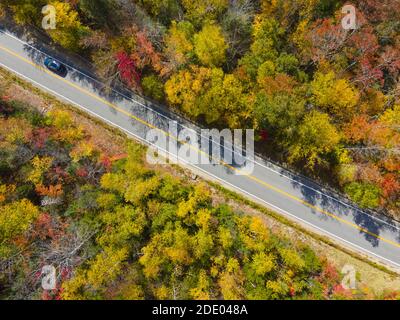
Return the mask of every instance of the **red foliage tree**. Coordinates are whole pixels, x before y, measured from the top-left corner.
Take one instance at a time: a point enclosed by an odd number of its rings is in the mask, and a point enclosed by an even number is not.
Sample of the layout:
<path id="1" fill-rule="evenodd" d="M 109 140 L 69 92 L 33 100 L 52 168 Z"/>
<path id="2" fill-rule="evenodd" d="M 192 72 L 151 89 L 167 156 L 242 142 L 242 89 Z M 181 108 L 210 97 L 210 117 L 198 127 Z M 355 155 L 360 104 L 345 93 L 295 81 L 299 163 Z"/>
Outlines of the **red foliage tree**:
<path id="1" fill-rule="evenodd" d="M 86 168 L 82 167 L 81 167 L 77 169 L 76 172 L 77 176 L 83 178 L 88 176 L 88 172 Z"/>
<path id="2" fill-rule="evenodd" d="M 136 46 L 135 50 L 131 55 L 131 57 L 138 67 L 142 69 L 146 66 L 151 66 L 156 72 L 161 72 L 162 68 L 161 56 L 155 49 L 148 37 L 145 30 L 143 31 L 136 31 Z"/>
<path id="3" fill-rule="evenodd" d="M 58 184 L 56 185 L 51 185 L 47 187 L 43 185 L 37 185 L 36 187 L 36 191 L 39 195 L 43 196 L 47 196 L 51 198 L 57 198 L 63 194 L 62 184 Z"/>
<path id="4" fill-rule="evenodd" d="M 33 236 L 43 240 L 47 238 L 54 238 L 55 236 L 54 222 L 52 217 L 50 214 L 46 213 L 41 213 L 35 223 L 33 230 Z"/>
<path id="5" fill-rule="evenodd" d="M 311 56 L 311 60 L 318 63 L 324 60 L 330 60 L 334 54 L 340 51 L 340 50 L 345 44 L 348 37 L 348 32 L 342 28 L 340 24 L 334 24 L 331 19 L 324 19 L 322 20 L 317 20 L 311 28 L 307 36 L 307 40 L 310 42 L 311 46 L 310 51 Z"/>
<path id="6" fill-rule="evenodd" d="M 398 195 L 400 192 L 400 183 L 394 174 L 386 174 L 383 179 L 382 183 L 381 184 L 383 192 L 385 198 L 389 198 L 393 196 Z"/>
<path id="7" fill-rule="evenodd" d="M 100 162 L 103 167 L 108 171 L 110 171 L 112 166 L 112 162 L 109 156 L 105 155 L 101 158 L 101 161 Z"/>
<path id="8" fill-rule="evenodd" d="M 129 56 L 126 52 L 122 51 L 116 54 L 116 58 L 118 62 L 118 65 L 117 65 L 120 76 L 122 80 L 130 86 L 137 85 L 140 83 L 140 74 L 137 69 L 135 63 Z"/>
<path id="9" fill-rule="evenodd" d="M 43 149 L 45 146 L 47 141 L 51 134 L 51 129 L 47 128 L 37 128 L 39 129 L 35 129 L 29 133 L 29 137 L 28 138 L 37 149 Z"/>

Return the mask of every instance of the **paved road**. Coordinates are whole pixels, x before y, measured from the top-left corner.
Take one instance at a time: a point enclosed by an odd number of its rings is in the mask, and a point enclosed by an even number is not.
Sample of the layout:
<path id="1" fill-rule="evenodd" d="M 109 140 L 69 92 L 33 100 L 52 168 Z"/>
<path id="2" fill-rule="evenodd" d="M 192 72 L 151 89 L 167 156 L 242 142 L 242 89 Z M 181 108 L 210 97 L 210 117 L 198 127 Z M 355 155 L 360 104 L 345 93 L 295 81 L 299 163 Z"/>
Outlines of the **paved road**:
<path id="1" fill-rule="evenodd" d="M 224 163 L 200 165 L 191 165 L 196 169 L 274 210 L 354 249 L 394 267 L 400 267 L 400 224 L 381 216 L 372 215 L 362 211 L 328 193 L 314 183 L 295 176 L 283 169 L 256 157 L 253 162 L 255 170 L 249 175 L 237 174 L 242 169 Z M 192 130 L 198 130 L 194 125 L 186 122 L 164 109 L 126 93 L 122 94 L 115 91 L 108 95 L 104 94 L 103 85 L 93 78 L 69 66 L 66 78 L 57 76 L 43 68 L 44 53 L 35 48 L 38 45 L 29 45 L 8 32 L 0 32 L 0 66 L 9 70 L 39 87 L 119 128 L 142 142 L 147 142 L 148 131 L 159 127 L 163 136 L 167 130 L 170 119 L 178 121 L 178 132 L 187 127 Z M 192 147 L 191 152 L 201 151 Z M 172 140 L 177 138 L 172 134 Z"/>

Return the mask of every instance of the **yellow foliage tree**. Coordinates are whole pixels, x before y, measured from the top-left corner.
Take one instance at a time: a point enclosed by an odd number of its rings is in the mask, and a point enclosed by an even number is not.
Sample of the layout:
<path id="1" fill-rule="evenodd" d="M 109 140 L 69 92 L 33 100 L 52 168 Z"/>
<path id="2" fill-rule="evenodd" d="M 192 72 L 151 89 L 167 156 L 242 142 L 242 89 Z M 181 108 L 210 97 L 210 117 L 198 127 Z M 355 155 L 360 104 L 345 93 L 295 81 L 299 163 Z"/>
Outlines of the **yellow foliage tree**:
<path id="1" fill-rule="evenodd" d="M 53 40 L 61 45 L 66 48 L 77 52 L 80 48 L 80 40 L 83 36 L 89 32 L 89 28 L 82 25 L 80 21 L 79 22 L 78 12 L 72 9 L 70 4 L 65 2 L 58 1 L 54 1 L 50 3 L 55 8 L 56 12 L 56 29 L 49 29 L 48 32 L 50 36 Z"/>
<path id="2" fill-rule="evenodd" d="M 355 106 L 357 105 L 359 98 L 359 94 L 355 88 L 345 79 L 336 79 L 335 73 L 331 71 L 325 74 L 319 73 L 316 74 L 315 78 L 311 84 L 311 88 L 313 96 L 313 100 L 317 107 L 319 107 L 324 111 L 343 119 L 347 119 L 356 113 Z"/>
<path id="3" fill-rule="evenodd" d="M 100 184 L 102 188 L 107 190 L 114 191 L 119 192 L 117 193 L 123 194 L 125 191 L 126 185 L 127 183 L 125 175 L 121 173 L 106 173 L 101 177 Z"/>
<path id="4" fill-rule="evenodd" d="M 186 11 L 186 14 L 188 18 L 197 23 L 211 21 L 216 19 L 223 11 L 227 9 L 228 5 L 228 0 L 182 0 L 182 4 Z"/>
<path id="5" fill-rule="evenodd" d="M 261 253 L 258 253 L 253 256 L 253 260 L 251 264 L 251 266 L 257 276 L 263 276 L 270 272 L 274 269 L 276 265 L 275 258 L 272 254 L 270 254 L 263 252 L 259 252 Z"/>
<path id="6" fill-rule="evenodd" d="M 0 184 L 0 203 L 3 202 L 15 192 L 16 188 L 16 187 L 17 186 L 13 185 Z"/>
<path id="7" fill-rule="evenodd" d="M 96 296 L 87 296 L 91 293 L 102 290 L 116 279 L 123 271 L 124 263 L 128 256 L 129 250 L 126 248 L 117 249 L 115 248 L 107 247 L 90 262 L 88 267 L 86 270 L 81 268 L 75 277 L 63 282 L 61 297 L 65 300 L 84 300 L 96 298 Z"/>
<path id="8" fill-rule="evenodd" d="M 109 231 L 100 235 L 97 240 L 100 245 L 104 247 L 122 247 L 126 245 L 132 237 L 141 235 L 145 227 L 147 222 L 145 214 L 140 209 L 136 209 L 130 206 L 119 206 L 113 211 L 108 211 L 104 212 L 100 215 L 101 221 L 105 224 L 105 228 Z"/>
<path id="9" fill-rule="evenodd" d="M 133 204 L 138 204 L 142 201 L 144 201 L 159 188 L 160 184 L 160 180 L 158 176 L 154 176 L 146 180 L 141 180 L 133 182 L 128 186 L 125 192 L 124 196 L 126 201 L 130 202 Z"/>
<path id="10" fill-rule="evenodd" d="M 218 284 L 220 288 L 222 295 L 225 300 L 239 300 L 244 298 L 245 294 L 243 286 L 245 278 L 237 260 L 235 258 L 231 258 L 228 262 L 225 271 L 221 275 L 218 280 Z"/>
<path id="11" fill-rule="evenodd" d="M 160 234 L 155 235 L 150 243 L 142 249 L 142 255 L 139 259 L 140 264 L 143 266 L 143 272 L 146 278 L 152 279 L 156 279 L 161 269 L 161 265 L 165 262 L 165 256 L 162 252 L 161 244 L 163 239 Z"/>
<path id="12" fill-rule="evenodd" d="M 171 65 L 173 70 L 177 69 L 178 67 L 187 63 L 191 57 L 191 54 L 194 48 L 192 40 L 194 29 L 192 25 L 188 22 L 179 22 L 173 21 L 171 26 L 165 38 L 165 53 Z"/>
<path id="13" fill-rule="evenodd" d="M 93 262 L 91 263 L 89 268 L 87 272 L 87 284 L 95 290 L 100 288 L 108 283 L 112 282 L 123 270 L 123 262 L 127 259 L 129 251 L 128 248 L 122 248 L 118 250 L 112 247 L 107 247 L 101 254 L 97 255 Z"/>
<path id="14" fill-rule="evenodd" d="M 0 134 L 2 138 L 0 140 L 0 148 L 8 148 L 15 147 L 16 143 L 21 142 L 25 142 L 31 130 L 31 126 L 27 120 L 23 119 L 12 118 L 4 119 L 0 118 Z"/>
<path id="15" fill-rule="evenodd" d="M 208 67 L 219 67 L 225 62 L 226 58 L 226 51 L 228 47 L 225 41 L 222 31 L 221 27 L 214 25 L 205 25 L 199 33 L 194 36 L 194 40 L 195 52 L 198 58 L 202 64 Z"/>
<path id="16" fill-rule="evenodd" d="M 85 158 L 89 158 L 94 157 L 94 156 L 99 154 L 98 150 L 91 142 L 87 141 L 79 141 L 70 153 L 71 159 L 72 157 L 73 162 L 78 163 L 81 159 Z"/>
<path id="17" fill-rule="evenodd" d="M 224 249 L 229 249 L 233 244 L 233 237 L 229 229 L 225 227 L 221 226 L 218 229 L 218 239 Z"/>
<path id="18" fill-rule="evenodd" d="M 28 175 L 27 180 L 30 181 L 36 185 L 39 185 L 43 183 L 43 174 L 50 169 L 51 165 L 53 161 L 53 158 L 49 157 L 43 157 L 35 156 L 31 161 L 32 168 Z"/>
<path id="19" fill-rule="evenodd" d="M 205 270 L 200 270 L 199 273 L 198 285 L 194 288 L 190 289 L 190 294 L 193 299 L 200 300 L 209 300 L 210 298 L 209 288 L 210 286 L 209 279 Z"/>
<path id="20" fill-rule="evenodd" d="M 281 257 L 285 263 L 285 264 L 291 268 L 296 271 L 299 271 L 305 267 L 305 263 L 304 261 L 295 250 L 287 248 L 284 248 L 279 251 Z"/>
<path id="21" fill-rule="evenodd" d="M 340 135 L 336 129 L 331 123 L 328 115 L 317 111 L 313 111 L 306 116 L 298 130 L 298 136 L 295 143 L 290 147 L 289 152 L 290 153 L 289 160 L 291 162 L 302 160 L 306 160 L 306 165 L 310 170 L 314 169 L 316 165 L 320 165 L 325 163 L 323 156 L 331 152 L 333 152 L 338 145 L 341 139 Z"/>
<path id="22" fill-rule="evenodd" d="M 54 126 L 57 130 L 55 134 L 56 139 L 68 143 L 72 143 L 77 141 L 83 138 L 84 136 L 83 128 L 80 126 L 76 126 L 74 122 L 70 113 L 66 111 L 62 110 L 53 110 L 48 113 L 47 118 L 47 124 Z"/>
<path id="23" fill-rule="evenodd" d="M 243 87 L 239 80 L 232 74 L 225 75 L 221 69 L 215 68 L 212 69 L 201 67 L 192 66 L 189 70 L 183 70 L 173 76 L 166 82 L 165 89 L 168 101 L 173 105 L 178 106 L 187 114 L 192 118 L 196 118 L 201 115 L 205 116 L 207 122 L 211 123 L 215 122 L 226 123 L 232 128 L 237 128 L 247 120 L 251 118 L 252 112 L 250 105 L 246 100 Z"/>
<path id="24" fill-rule="evenodd" d="M 24 235 L 29 229 L 32 224 L 37 218 L 39 215 L 39 209 L 28 200 L 24 199 L 12 203 L 0 206 L 0 258 L 4 259 L 8 257 L 12 254 L 14 246 L 11 240 Z"/>

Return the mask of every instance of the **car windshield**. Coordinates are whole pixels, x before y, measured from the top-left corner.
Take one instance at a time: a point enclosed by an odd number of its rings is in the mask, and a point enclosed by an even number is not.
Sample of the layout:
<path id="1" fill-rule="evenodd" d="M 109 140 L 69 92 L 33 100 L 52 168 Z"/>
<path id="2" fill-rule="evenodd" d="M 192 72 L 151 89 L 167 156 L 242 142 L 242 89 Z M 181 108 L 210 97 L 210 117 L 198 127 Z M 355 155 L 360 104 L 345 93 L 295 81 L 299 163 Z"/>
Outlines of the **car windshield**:
<path id="1" fill-rule="evenodd" d="M 61 65 L 57 62 L 53 60 L 51 63 L 51 66 L 55 68 L 59 68 L 60 66 Z"/>

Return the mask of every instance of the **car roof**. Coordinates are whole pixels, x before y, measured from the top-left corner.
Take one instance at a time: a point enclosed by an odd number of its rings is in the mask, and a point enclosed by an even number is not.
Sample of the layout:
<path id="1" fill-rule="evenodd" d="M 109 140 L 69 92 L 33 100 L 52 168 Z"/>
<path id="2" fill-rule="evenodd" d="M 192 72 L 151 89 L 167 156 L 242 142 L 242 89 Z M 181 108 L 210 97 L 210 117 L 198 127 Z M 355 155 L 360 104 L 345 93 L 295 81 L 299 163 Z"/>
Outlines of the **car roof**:
<path id="1" fill-rule="evenodd" d="M 55 60 L 53 59 L 51 62 L 51 64 L 56 66 L 59 67 L 61 66 L 61 64 Z"/>
<path id="2" fill-rule="evenodd" d="M 46 63 L 54 65 L 58 67 L 61 66 L 61 63 L 50 57 L 47 57 L 45 60 Z"/>

